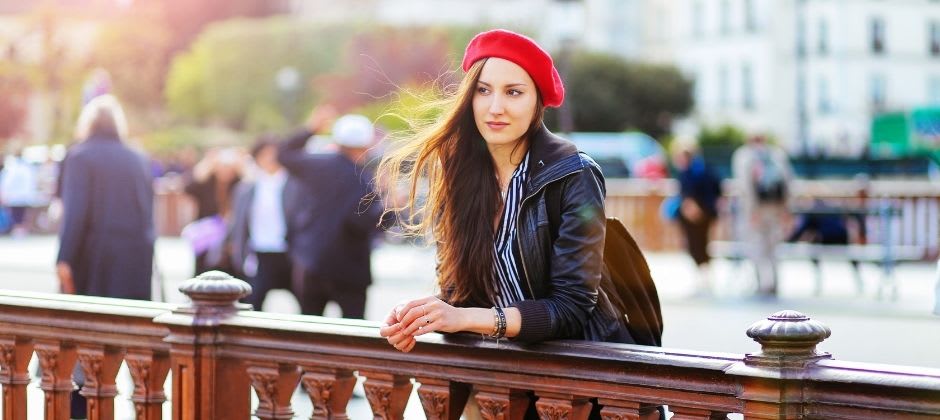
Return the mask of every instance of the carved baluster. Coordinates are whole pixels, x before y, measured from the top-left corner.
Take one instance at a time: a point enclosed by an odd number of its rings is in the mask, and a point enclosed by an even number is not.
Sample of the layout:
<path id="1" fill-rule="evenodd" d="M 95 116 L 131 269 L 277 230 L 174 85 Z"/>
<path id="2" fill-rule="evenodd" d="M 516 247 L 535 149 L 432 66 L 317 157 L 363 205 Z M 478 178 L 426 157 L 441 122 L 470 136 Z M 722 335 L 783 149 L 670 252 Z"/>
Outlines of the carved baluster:
<path id="1" fill-rule="evenodd" d="M 304 372 L 301 380 L 311 400 L 314 410 L 311 416 L 311 420 L 345 420 L 349 419 L 346 413 L 347 406 L 357 379 L 350 370 L 308 367 L 303 367 Z"/>
<path id="2" fill-rule="evenodd" d="M 598 403 L 603 406 L 600 417 L 604 420 L 635 420 L 642 419 L 646 420 L 659 419 L 659 415 L 657 410 L 658 405 L 621 400 L 611 400 L 601 398 Z"/>
<path id="3" fill-rule="evenodd" d="M 159 353 L 149 349 L 129 349 L 126 354 L 125 359 L 134 382 L 134 393 L 131 399 L 135 403 L 136 420 L 162 420 L 162 406 L 166 399 L 164 391 L 164 385 L 170 366 L 168 353 Z"/>
<path id="4" fill-rule="evenodd" d="M 418 378 L 417 380 L 420 384 L 418 394 L 428 420 L 456 420 L 460 418 L 469 396 L 469 385 L 451 382 L 446 380 L 426 378 Z"/>
<path id="5" fill-rule="evenodd" d="M 539 398 L 536 403 L 536 407 L 540 418 L 546 420 L 583 420 L 587 419 L 591 411 L 591 403 L 587 397 L 538 392 Z"/>
<path id="6" fill-rule="evenodd" d="M 695 408 L 675 406 L 670 405 L 669 409 L 674 413 L 671 419 L 678 420 L 726 420 L 728 413 Z"/>
<path id="7" fill-rule="evenodd" d="M 115 379 L 123 357 L 123 349 L 109 346 L 97 345 L 82 345 L 78 350 L 78 358 L 85 375 L 85 383 L 79 393 L 87 398 L 88 412 L 88 420 L 106 420 L 114 418 L 114 406 L 113 399 L 117 394 Z"/>
<path id="8" fill-rule="evenodd" d="M 486 420 L 510 420 L 523 419 L 529 403 L 529 398 L 524 391 L 498 387 L 482 386 L 476 386 L 477 393 L 475 399 L 479 405 L 482 417 Z"/>
<path id="9" fill-rule="evenodd" d="M 77 358 L 77 353 L 75 345 L 71 343 L 61 343 L 57 341 L 37 341 L 35 346 L 42 371 L 41 389 L 45 392 L 45 418 L 49 420 L 68 420 L 70 416 L 70 394 L 74 387 L 72 379 L 72 374 Z"/>
<path id="10" fill-rule="evenodd" d="M 298 384 L 301 374 L 299 368 L 293 364 L 269 362 L 249 362 L 247 373 L 253 387 L 258 395 L 259 405 L 254 415 L 263 420 L 292 419 L 294 414 L 290 402 L 292 395 Z"/>
<path id="11" fill-rule="evenodd" d="M 403 413 L 413 386 L 409 377 L 383 373 L 367 372 L 359 372 L 367 378 L 363 386 L 374 415 L 374 419 L 391 420 L 399 420 L 403 418 Z"/>
<path id="12" fill-rule="evenodd" d="M 28 371 L 28 365 L 33 349 L 32 343 L 29 339 L 16 337 L 0 337 L 0 382 L 3 388 L 3 420 L 27 420 L 27 408 L 26 389 L 31 380 Z"/>

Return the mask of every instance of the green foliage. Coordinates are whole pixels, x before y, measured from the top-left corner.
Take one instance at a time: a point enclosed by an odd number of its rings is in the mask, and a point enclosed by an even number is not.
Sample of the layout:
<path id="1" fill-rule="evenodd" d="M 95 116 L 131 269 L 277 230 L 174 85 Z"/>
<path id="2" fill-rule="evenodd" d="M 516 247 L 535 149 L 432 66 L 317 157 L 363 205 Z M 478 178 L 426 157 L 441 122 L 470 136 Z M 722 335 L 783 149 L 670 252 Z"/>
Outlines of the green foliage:
<path id="1" fill-rule="evenodd" d="M 746 139 L 746 135 L 744 131 L 732 125 L 726 125 L 716 127 L 703 127 L 698 136 L 698 142 L 701 147 L 720 146 L 729 146 L 736 147 L 744 144 Z"/>
<path id="2" fill-rule="evenodd" d="M 202 33 L 189 50 L 175 58 L 168 74 L 165 93 L 169 109 L 176 115 L 192 122 L 218 120 L 235 129 L 245 129 L 249 126 L 267 128 L 276 123 L 270 116 L 272 109 L 285 114 L 303 115 L 295 111 L 318 101 L 320 94 L 308 82 L 316 76 L 339 70 L 340 60 L 345 43 L 356 28 L 335 26 L 317 26 L 285 18 L 255 20 L 239 19 L 212 24 Z M 301 75 L 297 93 L 281 92 L 276 85 L 275 76 L 280 69 L 287 66 L 293 66 Z"/>
<path id="3" fill-rule="evenodd" d="M 106 69 L 110 74 L 115 93 L 126 108 L 160 108 L 163 104 L 162 97 L 163 85 L 169 59 L 170 39 L 167 29 L 151 20 L 143 18 L 110 21 L 102 28 L 97 35 L 91 61 L 96 66 Z"/>
<path id="4" fill-rule="evenodd" d="M 658 138 L 668 133 L 673 118 L 687 114 L 692 106 L 692 82 L 686 79 L 673 66 L 633 63 L 614 56 L 597 53 L 580 53 L 571 57 L 568 63 L 560 62 L 559 66 L 567 69 L 565 77 L 566 91 L 566 103 L 573 114 L 575 130 L 584 131 L 617 132 L 632 129 L 636 129 Z"/>

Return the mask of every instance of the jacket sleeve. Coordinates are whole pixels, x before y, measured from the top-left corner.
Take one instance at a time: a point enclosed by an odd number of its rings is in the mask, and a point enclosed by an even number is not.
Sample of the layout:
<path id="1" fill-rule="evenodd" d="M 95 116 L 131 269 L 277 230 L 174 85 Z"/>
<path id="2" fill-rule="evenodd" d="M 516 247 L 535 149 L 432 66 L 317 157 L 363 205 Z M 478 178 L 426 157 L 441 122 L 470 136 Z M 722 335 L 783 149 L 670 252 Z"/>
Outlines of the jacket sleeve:
<path id="1" fill-rule="evenodd" d="M 87 163 L 73 156 L 72 158 L 66 158 L 68 162 L 62 175 L 62 185 L 63 219 L 60 231 L 60 245 L 57 262 L 64 262 L 74 267 L 82 246 L 82 240 L 86 235 L 90 222 L 92 202 L 91 198 L 92 188 L 92 174 L 87 169 Z"/>
<path id="2" fill-rule="evenodd" d="M 278 148 L 278 160 L 292 175 L 301 176 L 305 169 L 305 162 L 310 158 L 309 154 L 305 152 L 305 146 L 308 140 L 313 134 L 308 130 L 304 129 L 293 134 L 283 141 Z"/>
<path id="3" fill-rule="evenodd" d="M 550 258 L 550 284 L 549 293 L 545 298 L 519 301 L 511 305 L 519 309 L 522 319 L 520 331 L 516 341 L 533 342 L 553 339 L 581 337 L 590 316 L 597 304 L 598 292 L 602 274 L 606 221 L 604 210 L 605 187 L 602 175 L 589 167 L 564 181 L 562 188 L 558 235 L 552 246 Z"/>

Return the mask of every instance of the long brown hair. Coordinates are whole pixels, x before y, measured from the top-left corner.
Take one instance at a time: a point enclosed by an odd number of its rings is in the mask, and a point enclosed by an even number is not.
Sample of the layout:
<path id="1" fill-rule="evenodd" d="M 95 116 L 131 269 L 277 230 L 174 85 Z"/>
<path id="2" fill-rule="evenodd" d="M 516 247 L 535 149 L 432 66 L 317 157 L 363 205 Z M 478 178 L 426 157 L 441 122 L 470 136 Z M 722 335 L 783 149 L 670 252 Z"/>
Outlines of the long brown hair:
<path id="1" fill-rule="evenodd" d="M 406 231 L 417 235 L 431 235 L 438 246 L 438 281 L 443 300 L 458 306 L 488 306 L 493 303 L 494 285 L 492 280 L 494 264 L 494 219 L 502 201 L 493 161 L 485 141 L 475 125 L 472 104 L 479 78 L 486 59 L 482 59 L 472 65 L 457 89 L 442 100 L 430 105 L 444 110 L 438 119 L 423 122 L 406 119 L 413 129 L 399 139 L 401 144 L 385 155 L 378 168 L 377 179 L 382 184 L 406 181 L 408 185 L 408 201 L 401 207 L 386 207 L 386 212 L 395 212 Z M 541 126 L 544 109 L 539 95 L 532 123 L 525 135 L 526 140 Z M 418 202 L 421 180 L 427 181 L 427 196 L 423 202 Z"/>

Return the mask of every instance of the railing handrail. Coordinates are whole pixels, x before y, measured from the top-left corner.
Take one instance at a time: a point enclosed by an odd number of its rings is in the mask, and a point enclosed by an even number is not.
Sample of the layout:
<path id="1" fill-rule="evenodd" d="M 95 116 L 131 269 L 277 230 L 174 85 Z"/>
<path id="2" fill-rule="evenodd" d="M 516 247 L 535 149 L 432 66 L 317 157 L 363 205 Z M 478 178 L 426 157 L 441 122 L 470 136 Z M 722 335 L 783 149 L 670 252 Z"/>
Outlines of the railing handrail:
<path id="1" fill-rule="evenodd" d="M 465 399 L 464 384 L 471 384 L 480 394 L 475 397 L 490 409 L 516 410 L 528 391 L 540 397 L 538 410 L 574 410 L 587 404 L 587 398 L 598 398 L 611 414 L 642 413 L 652 405 L 667 404 L 677 413 L 715 418 L 734 411 L 756 418 L 788 418 L 903 414 L 921 419 L 940 415 L 940 369 L 836 361 L 815 347 L 831 334 L 827 327 L 795 311 L 782 311 L 754 324 L 746 333 L 760 343 L 761 349 L 745 355 L 633 345 L 560 340 L 525 346 L 506 339 L 496 342 L 470 334 L 426 334 L 410 354 L 398 352 L 379 336 L 376 322 L 247 311 L 235 301 L 251 290 L 243 283 L 216 271 L 190 281 L 180 289 L 195 299 L 193 304 L 179 306 L 171 304 L 0 290 L 0 344 L 4 355 L 0 383 L 15 388 L 23 402 L 28 381 L 23 360 L 35 345 L 45 369 L 57 369 L 43 378 L 47 409 L 60 412 L 68 400 L 70 364 L 80 358 L 84 370 L 99 378 L 83 391 L 105 405 L 113 395 L 113 376 L 124 353 L 135 370 L 136 387 L 134 401 L 157 418 L 164 398 L 159 383 L 172 365 L 175 419 L 247 418 L 249 384 L 257 390 L 261 403 L 256 414 L 263 418 L 290 418 L 290 396 L 301 379 L 323 418 L 330 418 L 328 410 L 342 410 L 351 392 L 352 370 L 366 377 L 366 391 L 377 417 L 399 418 L 415 378 L 427 411 L 429 401 L 438 414 L 446 412 L 438 402 Z M 152 378 L 140 372 L 143 364 L 163 373 Z"/>

